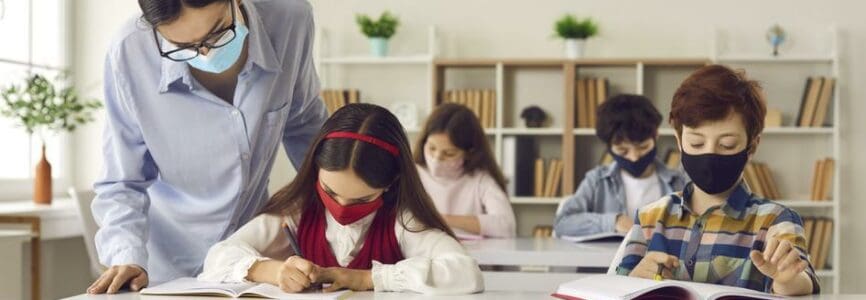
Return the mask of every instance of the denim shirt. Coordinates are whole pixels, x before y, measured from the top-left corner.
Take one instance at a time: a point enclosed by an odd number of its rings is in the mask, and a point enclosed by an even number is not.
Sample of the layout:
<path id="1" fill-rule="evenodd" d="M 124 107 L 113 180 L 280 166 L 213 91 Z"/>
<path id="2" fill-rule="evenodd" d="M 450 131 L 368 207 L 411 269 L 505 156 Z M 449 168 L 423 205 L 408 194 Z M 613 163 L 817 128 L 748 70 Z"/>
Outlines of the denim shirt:
<path id="1" fill-rule="evenodd" d="M 626 214 L 626 203 L 624 186 L 620 173 L 621 169 L 616 162 L 610 164 L 598 166 L 587 172 L 576 192 L 565 201 L 557 212 L 554 223 L 554 229 L 557 236 L 581 236 L 615 231 L 616 219 L 617 215 Z M 661 161 L 655 160 L 655 173 L 660 183 L 663 196 L 682 190 L 686 182 L 686 176 L 681 172 L 669 169 Z"/>
<path id="2" fill-rule="evenodd" d="M 104 172 L 94 185 L 97 195 L 92 204 L 93 214 L 100 228 L 94 239 L 101 263 L 105 266 L 135 264 L 146 269 L 153 284 L 199 273 L 208 249 L 257 215 L 268 199 L 268 180 L 278 147 L 282 143 L 292 163 L 298 167 L 327 115 L 319 95 L 319 84 L 312 59 L 313 33 L 313 16 L 310 4 L 302 0 L 243 0 L 243 5 L 248 17 L 248 58 L 237 78 L 237 87 L 231 103 L 218 98 L 194 79 L 186 62 L 176 62 L 160 57 L 150 26 L 142 24 L 138 16 L 125 25 L 108 50 L 105 68 L 106 123 L 103 146 Z"/>

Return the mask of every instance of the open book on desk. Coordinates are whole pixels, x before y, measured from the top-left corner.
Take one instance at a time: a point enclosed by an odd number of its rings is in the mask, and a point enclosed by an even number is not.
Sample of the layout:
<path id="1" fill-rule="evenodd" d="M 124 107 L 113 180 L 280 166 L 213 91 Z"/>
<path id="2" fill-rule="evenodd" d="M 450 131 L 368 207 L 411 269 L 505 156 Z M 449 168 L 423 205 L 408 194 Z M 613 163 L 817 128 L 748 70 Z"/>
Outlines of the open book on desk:
<path id="1" fill-rule="evenodd" d="M 318 291 L 314 291 L 301 293 L 286 293 L 279 288 L 270 284 L 250 283 L 222 283 L 206 282 L 200 281 L 194 278 L 181 278 L 153 287 L 146 288 L 141 291 L 140 295 L 162 295 L 185 296 L 219 296 L 236 298 L 245 297 L 252 297 L 274 299 L 299 300 L 329 300 L 346 299 L 351 293 L 351 291 L 341 291 L 326 293 Z"/>
<path id="2" fill-rule="evenodd" d="M 603 232 L 589 235 L 579 236 L 560 236 L 559 239 L 567 241 L 580 243 L 587 242 L 618 242 L 622 241 L 625 236 L 625 233 L 611 232 Z"/>
<path id="3" fill-rule="evenodd" d="M 571 300 L 583 299 L 602 300 L 618 300 L 623 299 L 627 300 L 660 299 L 694 299 L 717 300 L 740 299 L 765 300 L 786 299 L 783 297 L 738 287 L 692 282 L 669 280 L 658 281 L 641 278 L 616 275 L 597 275 L 587 277 L 561 284 L 553 296 L 557 298 Z"/>

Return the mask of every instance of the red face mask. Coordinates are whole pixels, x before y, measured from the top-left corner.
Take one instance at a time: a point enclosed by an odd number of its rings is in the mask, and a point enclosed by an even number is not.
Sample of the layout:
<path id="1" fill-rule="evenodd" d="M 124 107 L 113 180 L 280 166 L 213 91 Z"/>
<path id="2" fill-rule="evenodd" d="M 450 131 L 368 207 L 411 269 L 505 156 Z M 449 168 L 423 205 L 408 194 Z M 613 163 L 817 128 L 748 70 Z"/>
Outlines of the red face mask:
<path id="1" fill-rule="evenodd" d="M 343 225 L 351 224 L 374 212 L 383 205 L 383 199 L 381 195 L 374 200 L 369 202 L 344 206 L 338 203 L 338 202 L 325 192 L 321 185 L 321 183 L 317 182 L 316 187 L 319 197 L 326 208 L 331 214 L 337 222 Z"/>

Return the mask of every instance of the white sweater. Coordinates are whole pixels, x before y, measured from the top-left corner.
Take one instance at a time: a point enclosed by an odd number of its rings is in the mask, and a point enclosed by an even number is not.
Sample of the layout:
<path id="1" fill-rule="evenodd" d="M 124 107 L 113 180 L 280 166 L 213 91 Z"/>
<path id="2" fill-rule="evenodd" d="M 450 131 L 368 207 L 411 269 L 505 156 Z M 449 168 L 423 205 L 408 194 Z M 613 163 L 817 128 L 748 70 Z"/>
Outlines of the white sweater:
<path id="1" fill-rule="evenodd" d="M 412 292 L 427 294 L 465 294 L 483 291 L 483 281 L 480 269 L 476 262 L 455 239 L 438 229 L 432 229 L 416 232 L 406 230 L 401 223 L 401 218 L 397 218 L 395 234 L 405 259 L 393 265 L 387 265 L 374 261 L 371 273 L 375 291 Z M 280 227 L 284 223 L 289 224 L 290 230 L 296 232 L 296 222 L 292 218 L 263 214 L 250 221 L 227 239 L 214 245 L 207 254 L 199 280 L 236 283 L 245 282 L 250 267 L 257 261 L 272 259 L 282 261 L 293 255 L 288 239 Z M 347 266 L 360 250 L 364 242 L 366 232 L 376 214 L 371 214 L 352 224 L 340 225 L 326 209 L 326 237 L 340 266 Z M 405 212 L 402 218 L 413 231 L 419 228 L 411 213 Z"/>

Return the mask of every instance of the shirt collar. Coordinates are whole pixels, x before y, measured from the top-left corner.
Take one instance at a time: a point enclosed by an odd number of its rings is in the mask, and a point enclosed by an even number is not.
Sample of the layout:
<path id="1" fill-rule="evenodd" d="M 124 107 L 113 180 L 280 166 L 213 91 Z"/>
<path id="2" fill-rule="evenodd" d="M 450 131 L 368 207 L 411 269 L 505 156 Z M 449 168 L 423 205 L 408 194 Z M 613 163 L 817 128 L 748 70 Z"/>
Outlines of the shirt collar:
<path id="1" fill-rule="evenodd" d="M 254 4 L 249 3 L 241 7 L 245 14 L 246 26 L 250 29 L 247 36 L 248 50 L 247 48 L 248 58 L 246 69 L 252 63 L 265 70 L 273 72 L 278 72 L 282 70 L 282 63 L 277 59 L 275 50 L 267 33 L 261 18 Z M 187 88 L 191 88 L 191 76 L 188 63 L 172 61 L 166 58 L 161 58 L 161 78 L 158 90 L 162 93 L 167 92 L 170 86 L 174 83 L 179 81 L 184 84 Z"/>
<path id="2" fill-rule="evenodd" d="M 746 215 L 746 207 L 748 203 L 752 198 L 751 194 L 745 186 L 740 181 L 725 202 L 721 206 L 721 211 L 728 216 L 741 221 Z M 684 189 L 682 193 L 682 196 L 676 195 L 672 198 L 673 205 L 671 213 L 677 215 L 681 218 L 685 216 L 685 212 L 691 212 L 684 202 L 690 201 L 694 190 L 694 182 L 689 182 Z"/>

